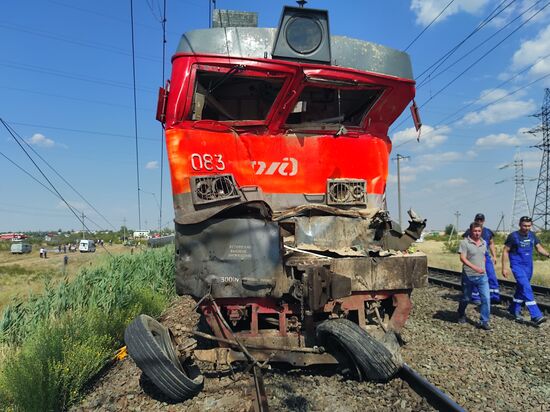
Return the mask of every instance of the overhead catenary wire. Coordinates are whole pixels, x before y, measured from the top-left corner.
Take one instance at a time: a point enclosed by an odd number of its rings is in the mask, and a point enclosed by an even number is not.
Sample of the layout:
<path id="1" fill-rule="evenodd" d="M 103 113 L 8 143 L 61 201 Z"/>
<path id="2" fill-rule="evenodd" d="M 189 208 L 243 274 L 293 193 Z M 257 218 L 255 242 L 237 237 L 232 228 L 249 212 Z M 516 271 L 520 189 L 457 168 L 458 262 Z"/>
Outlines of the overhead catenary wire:
<path id="1" fill-rule="evenodd" d="M 135 52 L 134 18 L 133 5 L 133 0 L 130 0 L 131 32 L 132 54 L 132 64 L 133 86 L 134 121 L 135 141 L 136 169 L 137 183 L 137 197 L 138 219 L 138 228 L 141 232 L 141 210 L 140 187 L 139 157 L 138 132 L 137 109 L 136 77 Z"/>
<path id="2" fill-rule="evenodd" d="M 477 59 L 446 84 L 419 106 L 419 109 L 425 106 L 432 101 L 439 95 L 453 84 L 457 80 L 461 77 L 498 47 L 505 41 L 540 13 L 547 7 L 550 5 L 550 2 L 548 2 L 536 12 L 516 28 L 505 37 L 487 51 Z M 395 129 L 401 125 L 408 119 L 410 118 L 410 114 L 408 117 L 395 126 L 392 127 Z"/>
<path id="3" fill-rule="evenodd" d="M 545 79 L 550 77 L 550 73 L 538 78 L 532 81 L 527 84 L 516 89 L 504 95 L 497 99 L 477 108 L 476 111 L 480 111 L 492 105 L 497 103 L 505 98 L 515 94 L 524 89 L 532 85 Z M 447 123 L 443 124 L 444 120 L 437 122 L 433 129 L 422 136 L 426 137 L 434 133 L 444 127 L 448 126 L 461 120 L 463 118 L 459 117 L 459 118 Z M 540 61 L 546 58 L 550 57 L 550 55 L 547 55 L 534 63 L 528 67 L 524 69 L 514 77 L 502 83 L 498 86 L 491 91 L 493 91 L 512 80 L 514 78 L 518 76 L 532 67 Z M 482 99 L 482 96 L 475 100 L 475 101 L 464 106 L 445 118 L 446 119 L 455 115 L 459 113 L 468 107 L 474 104 L 478 101 Z M 416 137 L 407 140 L 398 144 L 393 147 L 397 148 L 413 141 L 416 141 Z M 489 94 L 488 92 L 485 96 Z"/>
<path id="4" fill-rule="evenodd" d="M 487 38 L 478 44 L 444 68 L 435 75 L 435 71 L 442 65 L 439 65 L 431 72 L 429 76 L 424 79 L 417 87 L 418 90 L 425 85 L 431 82 L 446 72 L 450 69 L 463 61 L 468 56 L 492 39 L 505 29 L 507 28 L 536 6 L 541 0 L 534 4 L 509 22 Z"/>
<path id="5" fill-rule="evenodd" d="M 28 148 L 37 156 L 68 186 L 89 206 L 114 230 L 117 230 L 112 223 L 100 212 L 89 202 L 84 195 L 83 195 L 69 182 L 45 159 L 27 142 L 19 135 L 12 129 L 13 132 L 18 135 L 21 141 L 23 141 Z"/>
<path id="6" fill-rule="evenodd" d="M 84 221 L 76 212 L 75 208 L 71 205 L 68 202 L 61 194 L 52 182 L 46 175 L 21 143 L 16 135 L 12 131 L 11 127 L 3 120 L 5 119 L 0 118 L 0 121 L 6 129 L 13 139 L 30 160 L 50 186 L 57 195 L 69 209 L 81 224 L 90 232 L 92 231 L 86 226 Z M 109 251 L 105 249 L 109 255 L 111 255 Z"/>
<path id="7" fill-rule="evenodd" d="M 424 32 L 428 30 L 430 26 L 436 22 L 439 18 L 455 0 L 451 0 L 441 11 L 421 32 L 403 49 L 403 51 L 407 51 L 424 33 Z"/>
<path id="8" fill-rule="evenodd" d="M 465 43 L 473 36 L 504 11 L 513 3 L 517 0 L 510 0 L 510 2 L 501 9 L 500 8 L 507 0 L 503 0 L 497 7 L 490 12 L 488 16 L 483 19 L 470 33 L 459 42 L 422 72 L 416 78 L 417 81 L 425 75 L 429 71 L 433 68 L 432 73 L 439 67 L 449 58 Z"/>
<path id="9" fill-rule="evenodd" d="M 467 67 L 444 86 L 434 94 L 425 102 L 420 107 L 424 106 L 427 104 L 449 87 L 458 79 L 461 77 L 478 63 L 486 57 L 499 46 L 510 37 L 540 13 L 547 7 L 550 5 L 550 1 L 541 8 L 535 13 L 516 28 L 504 38 L 486 52 Z"/>

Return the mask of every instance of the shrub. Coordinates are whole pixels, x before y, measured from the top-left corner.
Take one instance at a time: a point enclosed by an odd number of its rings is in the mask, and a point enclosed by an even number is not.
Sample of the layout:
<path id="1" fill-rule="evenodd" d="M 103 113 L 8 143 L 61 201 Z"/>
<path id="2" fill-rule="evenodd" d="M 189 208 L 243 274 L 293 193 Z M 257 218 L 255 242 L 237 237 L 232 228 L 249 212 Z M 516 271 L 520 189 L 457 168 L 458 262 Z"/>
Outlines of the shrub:
<path id="1" fill-rule="evenodd" d="M 7 349 L 0 372 L 0 408 L 29 411 L 56 411 L 65 409 L 79 398 L 81 390 L 89 379 L 99 372 L 123 341 L 123 332 L 126 325 L 139 313 L 146 313 L 157 317 L 174 295 L 173 268 L 173 250 L 164 248 L 131 256 L 118 256 L 111 259 L 104 265 L 82 271 L 73 282 L 62 282 L 56 289 L 48 285 L 44 293 L 25 302 L 17 302 L 7 307 L 0 322 L 0 339 Z"/>
<path id="2" fill-rule="evenodd" d="M 456 230 L 452 224 L 448 224 L 445 228 L 444 233 L 445 231 L 445 235 L 449 236 L 454 233 L 455 234 L 456 234 Z"/>

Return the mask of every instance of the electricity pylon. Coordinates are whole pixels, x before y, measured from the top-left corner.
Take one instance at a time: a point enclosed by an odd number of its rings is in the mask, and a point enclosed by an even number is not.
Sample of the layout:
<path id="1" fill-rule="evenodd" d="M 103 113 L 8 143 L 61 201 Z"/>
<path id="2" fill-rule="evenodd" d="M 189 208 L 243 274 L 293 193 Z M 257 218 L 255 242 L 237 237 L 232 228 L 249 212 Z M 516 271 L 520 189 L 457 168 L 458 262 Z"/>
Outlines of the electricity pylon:
<path id="1" fill-rule="evenodd" d="M 515 188 L 513 205 L 510 228 L 513 228 L 517 226 L 520 216 L 529 215 L 530 209 L 525 187 L 525 179 L 523 171 L 523 161 L 520 157 L 519 150 L 515 156 L 513 162 L 500 167 L 502 169 L 512 166 L 514 166 L 515 170 L 514 178 Z M 499 184 L 509 180 L 505 179 L 495 183 Z"/>
<path id="2" fill-rule="evenodd" d="M 541 125 L 529 131 L 532 135 L 542 132 L 543 140 L 535 146 L 543 151 L 536 192 L 532 215 L 533 225 L 538 230 L 550 230 L 550 212 L 549 208 L 550 198 L 550 172 L 549 168 L 550 154 L 550 89 L 546 88 L 544 100 L 540 112 L 533 116 L 541 118 Z"/>

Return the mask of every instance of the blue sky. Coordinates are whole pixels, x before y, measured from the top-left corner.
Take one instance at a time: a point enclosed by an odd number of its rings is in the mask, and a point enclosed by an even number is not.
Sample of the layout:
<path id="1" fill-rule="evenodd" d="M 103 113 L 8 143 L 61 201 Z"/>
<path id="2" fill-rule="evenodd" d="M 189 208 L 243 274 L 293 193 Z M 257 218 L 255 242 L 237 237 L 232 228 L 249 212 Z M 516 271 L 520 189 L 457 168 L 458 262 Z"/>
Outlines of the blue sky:
<path id="1" fill-rule="evenodd" d="M 488 227 L 496 227 L 503 211 L 509 228 L 514 194 L 513 168 L 499 169 L 512 161 L 520 149 L 527 177 L 538 177 L 540 150 L 531 147 L 541 139 L 523 132 L 539 124 L 531 115 L 540 111 L 545 87 L 550 87 L 550 53 L 550 5 L 528 20 L 550 2 L 543 0 L 455 0 L 409 49 L 416 77 L 471 33 L 498 6 L 505 10 L 469 38 L 434 74 L 418 78 L 417 100 L 424 125 L 419 143 L 407 113 L 390 129 L 395 154 L 411 157 L 401 162 L 402 210 L 411 207 L 428 219 L 428 228 L 438 229 L 455 220 L 454 212 L 461 212 L 459 227 L 465 227 L 477 211 L 486 213 Z M 0 19 L 0 117 L 9 124 L 107 219 L 101 217 L 42 163 L 38 163 L 68 201 L 88 216 L 85 220 L 90 229 L 119 227 L 124 223 L 137 229 L 138 221 L 131 48 L 130 1 L 21 0 L 4 4 Z M 155 117 L 157 88 L 162 84 L 162 0 L 134 0 L 137 101 L 142 228 L 158 228 L 160 194 L 161 128 Z M 329 10 L 331 32 L 403 49 L 443 10 L 450 0 L 327 1 L 311 0 L 308 6 Z M 0 231 L 24 230 L 79 229 L 81 224 L 61 201 L 0 155 Z M 208 0 L 167 0 L 166 78 L 170 72 L 170 59 L 183 32 L 208 26 Z M 276 27 L 283 4 L 294 5 L 289 1 L 241 1 L 217 0 L 217 8 L 259 12 L 259 26 Z M 1 125 L 0 152 L 43 182 L 42 177 Z M 163 226 L 170 225 L 173 214 L 167 161 L 164 152 Z M 397 221 L 396 163 L 392 160 L 387 195 L 389 210 Z M 526 182 L 529 204 L 534 202 L 536 182 Z M 486 52 L 487 56 L 465 71 Z"/>

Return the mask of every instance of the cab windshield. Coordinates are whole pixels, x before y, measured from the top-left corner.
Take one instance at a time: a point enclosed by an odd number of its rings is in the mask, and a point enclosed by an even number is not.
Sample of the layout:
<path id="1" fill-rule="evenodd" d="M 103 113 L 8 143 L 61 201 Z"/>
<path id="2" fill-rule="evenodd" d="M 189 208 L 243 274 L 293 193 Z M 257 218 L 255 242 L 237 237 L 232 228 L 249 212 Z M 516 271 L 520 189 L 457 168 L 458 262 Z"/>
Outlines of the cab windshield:
<path id="1" fill-rule="evenodd" d="M 224 72 L 216 71 L 197 70 L 191 115 L 191 120 L 240 121 L 264 121 L 285 81 L 284 77 L 274 77 L 247 75 L 242 66 L 236 66 Z"/>
<path id="2" fill-rule="evenodd" d="M 286 121 L 286 125 L 293 129 L 302 128 L 306 128 L 310 126 L 321 125 L 323 129 L 330 125 L 339 126 L 344 126 L 359 127 L 364 117 L 381 94 L 382 89 L 369 87 L 352 87 L 322 86 L 310 84 L 304 88 L 294 108 Z"/>

